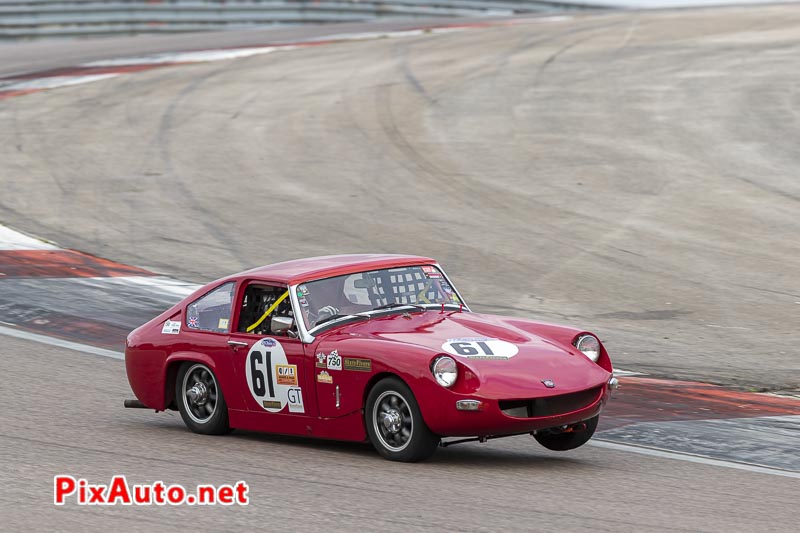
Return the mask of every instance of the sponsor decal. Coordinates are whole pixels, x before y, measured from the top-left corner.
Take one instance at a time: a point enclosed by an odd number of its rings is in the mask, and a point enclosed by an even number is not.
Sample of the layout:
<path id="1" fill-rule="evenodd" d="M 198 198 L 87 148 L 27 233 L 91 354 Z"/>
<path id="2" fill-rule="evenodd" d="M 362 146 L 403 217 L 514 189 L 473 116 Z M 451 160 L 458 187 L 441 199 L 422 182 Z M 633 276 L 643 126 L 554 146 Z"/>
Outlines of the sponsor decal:
<path id="1" fill-rule="evenodd" d="M 269 411 L 278 411 L 282 409 L 282 405 L 280 401 L 276 400 L 263 400 L 262 403 L 263 408 Z"/>
<path id="2" fill-rule="evenodd" d="M 227 330 L 229 322 L 229 319 L 225 318 L 221 318 L 218 322 L 218 329 L 223 330 Z"/>
<path id="3" fill-rule="evenodd" d="M 450 354 L 469 359 L 478 360 L 506 360 L 516 355 L 519 351 L 517 346 L 509 342 L 493 338 L 479 337 L 449 338 L 442 346 L 442 350 Z"/>
<path id="4" fill-rule="evenodd" d="M 162 328 L 162 334 L 169 334 L 176 335 L 180 333 L 181 322 L 175 321 L 167 320 L 164 324 Z"/>
<path id="5" fill-rule="evenodd" d="M 326 371 L 322 370 L 317 376 L 317 381 L 320 383 L 324 383 L 331 384 L 333 383 L 333 379 L 331 375 Z"/>
<path id="6" fill-rule="evenodd" d="M 326 358 L 326 363 L 327 369 L 332 370 L 342 370 L 342 358 L 338 355 L 338 351 L 334 349 Z"/>
<path id="7" fill-rule="evenodd" d="M 372 364 L 371 360 L 367 359 L 357 358 L 353 358 L 345 357 L 343 361 L 343 368 L 346 370 L 359 371 L 370 372 L 372 369 Z"/>
<path id="8" fill-rule="evenodd" d="M 276 346 L 277 342 L 273 339 L 269 338 L 265 338 L 260 341 L 261 345 L 265 347 L 272 347 Z"/>
<path id="9" fill-rule="evenodd" d="M 300 387 L 296 388 L 292 388 L 288 389 L 288 400 L 289 412 L 294 413 L 304 413 L 304 407 L 303 402 L 302 391 Z"/>
<path id="10" fill-rule="evenodd" d="M 320 353 L 316 354 L 316 367 L 319 368 L 327 368 L 326 359 L 326 355 L 323 353 Z"/>
<path id="11" fill-rule="evenodd" d="M 275 366 L 277 378 L 277 383 L 280 385 L 287 385 L 296 386 L 298 385 L 297 374 L 297 365 L 277 365 Z"/>

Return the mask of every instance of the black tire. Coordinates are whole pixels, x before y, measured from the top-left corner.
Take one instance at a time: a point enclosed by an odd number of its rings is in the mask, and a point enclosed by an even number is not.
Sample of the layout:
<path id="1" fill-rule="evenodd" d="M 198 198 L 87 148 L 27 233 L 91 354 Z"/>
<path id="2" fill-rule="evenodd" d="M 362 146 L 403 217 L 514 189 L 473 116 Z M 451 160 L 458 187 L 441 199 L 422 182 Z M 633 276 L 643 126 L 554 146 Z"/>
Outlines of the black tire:
<path id="1" fill-rule="evenodd" d="M 178 370 L 175 387 L 175 401 L 182 418 L 187 427 L 195 433 L 210 435 L 218 435 L 225 434 L 230 432 L 227 406 L 221 389 L 213 373 L 205 364 L 194 362 L 184 362 Z M 190 389 L 194 389 L 198 399 L 193 401 Z"/>
<path id="2" fill-rule="evenodd" d="M 591 439 L 596 429 L 599 419 L 599 415 L 582 422 L 586 425 L 585 429 L 576 430 L 569 432 L 564 432 L 554 428 L 550 430 L 542 430 L 537 432 L 534 437 L 541 445 L 548 449 L 555 451 L 565 451 L 574 449 L 583 445 Z"/>
<path id="3" fill-rule="evenodd" d="M 365 411 L 365 422 L 370 442 L 383 457 L 389 460 L 405 462 L 415 462 L 424 460 L 433 455 L 439 445 L 440 438 L 429 430 L 422 418 L 418 405 L 409 387 L 398 378 L 386 378 L 377 383 L 370 392 L 367 399 Z"/>

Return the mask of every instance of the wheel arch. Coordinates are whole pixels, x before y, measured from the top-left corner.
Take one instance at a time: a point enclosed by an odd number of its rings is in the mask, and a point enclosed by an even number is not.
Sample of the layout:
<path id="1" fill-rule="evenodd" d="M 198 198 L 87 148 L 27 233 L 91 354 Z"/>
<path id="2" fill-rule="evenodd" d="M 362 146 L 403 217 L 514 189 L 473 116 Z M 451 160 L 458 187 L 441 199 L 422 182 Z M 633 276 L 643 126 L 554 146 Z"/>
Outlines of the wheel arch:
<path id="1" fill-rule="evenodd" d="M 205 354 L 194 352 L 176 352 L 168 357 L 165 362 L 164 379 L 164 404 L 167 409 L 173 410 L 177 410 L 177 406 L 175 402 L 175 385 L 178 371 L 181 365 L 186 362 L 192 362 L 205 364 L 216 376 L 217 374 L 216 367 L 212 358 Z M 221 388 L 218 379 L 216 384 Z"/>
<path id="2" fill-rule="evenodd" d="M 381 371 L 372 376 L 365 385 L 362 395 L 362 399 L 361 403 L 362 407 L 362 412 L 365 412 L 368 397 L 371 391 L 375 386 L 378 383 L 384 379 L 389 378 L 397 378 L 408 387 L 411 389 L 411 385 L 397 373 L 386 371 Z"/>

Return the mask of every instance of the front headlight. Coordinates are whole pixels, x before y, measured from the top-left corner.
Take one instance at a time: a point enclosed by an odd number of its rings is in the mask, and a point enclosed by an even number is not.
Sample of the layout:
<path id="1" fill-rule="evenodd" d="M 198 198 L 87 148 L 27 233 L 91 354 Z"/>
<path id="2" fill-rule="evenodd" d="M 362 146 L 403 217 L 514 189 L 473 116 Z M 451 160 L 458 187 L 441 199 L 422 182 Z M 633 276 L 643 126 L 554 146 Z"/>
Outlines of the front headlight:
<path id="1" fill-rule="evenodd" d="M 457 365 L 454 359 L 448 356 L 441 356 L 434 360 L 431 366 L 431 370 L 437 382 L 444 387 L 449 387 L 453 385 L 457 379 L 458 373 Z"/>
<path id="2" fill-rule="evenodd" d="M 600 355 L 600 343 L 598 339 L 592 335 L 582 335 L 575 341 L 575 347 L 585 355 L 593 362 L 597 362 Z"/>

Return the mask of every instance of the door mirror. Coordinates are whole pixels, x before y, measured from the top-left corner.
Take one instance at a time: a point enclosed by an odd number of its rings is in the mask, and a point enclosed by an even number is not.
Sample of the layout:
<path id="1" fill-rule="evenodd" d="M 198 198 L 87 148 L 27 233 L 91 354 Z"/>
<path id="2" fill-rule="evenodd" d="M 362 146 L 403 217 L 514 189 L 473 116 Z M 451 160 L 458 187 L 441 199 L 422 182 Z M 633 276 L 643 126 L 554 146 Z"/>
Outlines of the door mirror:
<path id="1" fill-rule="evenodd" d="M 292 317 L 274 316 L 271 318 L 270 327 L 272 334 L 281 334 L 288 331 L 294 324 Z"/>

